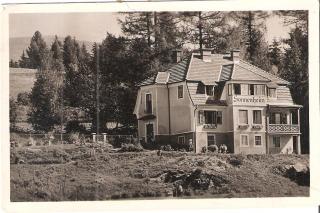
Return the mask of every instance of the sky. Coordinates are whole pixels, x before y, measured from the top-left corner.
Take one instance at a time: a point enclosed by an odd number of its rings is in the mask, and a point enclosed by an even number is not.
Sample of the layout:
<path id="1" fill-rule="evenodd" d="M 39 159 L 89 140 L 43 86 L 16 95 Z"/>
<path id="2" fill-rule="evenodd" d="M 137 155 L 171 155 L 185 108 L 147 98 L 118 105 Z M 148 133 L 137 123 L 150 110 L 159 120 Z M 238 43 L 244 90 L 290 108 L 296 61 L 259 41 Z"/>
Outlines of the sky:
<path id="1" fill-rule="evenodd" d="M 42 35 L 57 35 L 60 37 L 64 37 L 68 35 L 74 36 L 79 40 L 97 42 L 101 42 L 105 37 L 108 32 L 117 35 L 121 35 L 121 27 L 117 20 L 117 19 L 123 17 L 117 13 L 106 13 L 52 13 L 10 14 L 9 21 L 9 37 L 31 37 L 37 29 L 40 31 Z M 266 39 L 269 43 L 275 38 L 288 38 L 289 27 L 283 27 L 282 20 L 277 17 L 271 17 L 266 20 L 266 26 L 267 30 L 265 35 Z"/>

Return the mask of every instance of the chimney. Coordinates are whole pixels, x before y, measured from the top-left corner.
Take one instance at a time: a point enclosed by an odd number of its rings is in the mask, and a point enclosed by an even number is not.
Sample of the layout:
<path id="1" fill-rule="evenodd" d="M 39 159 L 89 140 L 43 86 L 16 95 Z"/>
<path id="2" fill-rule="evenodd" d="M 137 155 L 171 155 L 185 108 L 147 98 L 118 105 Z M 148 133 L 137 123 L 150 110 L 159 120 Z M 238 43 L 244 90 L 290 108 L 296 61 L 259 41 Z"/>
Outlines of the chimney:
<path id="1" fill-rule="evenodd" d="M 211 62 L 211 55 L 212 49 L 202 49 L 200 50 L 201 56 L 204 62 Z"/>
<path id="2" fill-rule="evenodd" d="M 240 50 L 238 49 L 233 49 L 235 50 L 231 50 L 231 60 L 235 63 L 239 63 L 240 57 Z"/>
<path id="3" fill-rule="evenodd" d="M 177 63 L 181 61 L 182 57 L 182 50 L 178 49 L 174 50 L 173 51 L 173 55 L 172 53 L 173 58 L 173 62 L 176 62 Z"/>

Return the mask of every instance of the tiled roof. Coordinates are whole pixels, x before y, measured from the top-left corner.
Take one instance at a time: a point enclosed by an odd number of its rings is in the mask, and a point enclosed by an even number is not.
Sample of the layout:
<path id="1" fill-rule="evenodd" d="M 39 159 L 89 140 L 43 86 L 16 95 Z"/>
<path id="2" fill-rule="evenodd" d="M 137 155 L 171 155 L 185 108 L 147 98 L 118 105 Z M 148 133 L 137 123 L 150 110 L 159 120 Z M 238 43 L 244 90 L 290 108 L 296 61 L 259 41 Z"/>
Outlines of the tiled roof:
<path id="1" fill-rule="evenodd" d="M 263 70 L 241 59 L 239 65 L 243 68 L 255 73 L 278 84 L 289 84 L 289 82 L 277 76 Z"/>
<path id="2" fill-rule="evenodd" d="M 185 80 L 185 77 L 188 69 L 190 58 L 186 59 L 185 59 L 173 66 L 168 70 L 166 71 L 170 73 L 170 75 L 168 83 L 180 82 Z"/>
<path id="3" fill-rule="evenodd" d="M 185 59 L 174 65 L 164 72 L 158 72 L 160 73 L 164 73 L 159 75 L 162 75 L 158 79 L 159 81 L 156 80 L 158 76 L 158 75 L 152 76 L 138 84 L 138 86 L 143 86 L 150 85 L 156 83 L 163 83 L 162 78 L 163 78 L 168 74 L 163 74 L 166 73 L 170 73 L 169 79 L 167 83 L 172 83 L 184 81 L 188 67 L 190 59 L 191 58 Z"/>
<path id="4" fill-rule="evenodd" d="M 200 57 L 200 55 L 196 55 L 194 54 L 191 60 L 188 73 L 187 74 L 187 80 L 191 80 L 200 81 L 207 85 L 215 85 L 217 81 L 219 81 L 220 70 L 221 70 L 222 65 L 226 64 L 230 64 L 230 60 L 227 59 L 220 54 L 215 54 L 211 55 L 211 61 L 207 62 L 203 61 Z"/>
<path id="5" fill-rule="evenodd" d="M 259 73 L 261 72 L 255 72 L 251 70 L 253 69 L 248 69 L 248 67 L 242 64 L 244 63 L 241 62 L 237 64 L 235 64 L 232 76 L 231 77 L 232 80 L 240 80 L 257 81 L 263 81 L 268 82 L 271 80 L 269 79 L 264 77 Z"/>

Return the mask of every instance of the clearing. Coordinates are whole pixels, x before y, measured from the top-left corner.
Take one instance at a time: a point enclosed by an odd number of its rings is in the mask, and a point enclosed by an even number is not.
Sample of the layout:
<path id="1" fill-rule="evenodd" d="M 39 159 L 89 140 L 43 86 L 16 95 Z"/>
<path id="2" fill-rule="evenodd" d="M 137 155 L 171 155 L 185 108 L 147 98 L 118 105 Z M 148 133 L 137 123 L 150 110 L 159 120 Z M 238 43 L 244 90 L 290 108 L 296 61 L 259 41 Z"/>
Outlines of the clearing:
<path id="1" fill-rule="evenodd" d="M 156 151 L 132 152 L 119 153 L 107 146 L 81 145 L 65 145 L 21 147 L 11 149 L 11 201 L 47 201 L 92 200 L 157 198 L 168 198 L 179 197 L 188 198 L 192 197 L 201 198 L 272 197 L 309 196 L 309 155 L 240 155 L 207 153 L 201 154 L 182 152 L 162 152 L 162 156 L 158 156 Z M 292 166 L 297 163 L 300 167 L 305 167 L 304 174 L 293 173 Z"/>

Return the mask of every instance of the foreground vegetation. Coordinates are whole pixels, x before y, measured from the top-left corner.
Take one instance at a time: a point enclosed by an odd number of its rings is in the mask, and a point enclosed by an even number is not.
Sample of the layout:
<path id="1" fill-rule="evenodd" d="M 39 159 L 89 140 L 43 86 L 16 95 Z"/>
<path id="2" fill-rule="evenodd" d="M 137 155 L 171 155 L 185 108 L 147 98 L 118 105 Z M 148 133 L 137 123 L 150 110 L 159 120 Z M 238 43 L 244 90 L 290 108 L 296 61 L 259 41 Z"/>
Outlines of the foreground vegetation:
<path id="1" fill-rule="evenodd" d="M 309 161 L 309 155 L 246 155 L 216 154 L 212 153 L 200 154 L 173 151 L 169 152 L 163 151 L 160 156 L 154 151 L 130 152 L 123 152 L 106 145 L 78 145 L 70 144 L 66 145 L 23 147 L 19 147 L 11 149 L 11 201 L 52 201 L 75 200 L 137 199 L 142 198 L 203 197 L 212 198 L 225 197 L 229 198 L 238 197 L 271 197 L 294 196 L 309 196 L 309 169 L 306 176 L 301 177 L 289 175 L 293 164 L 298 163 L 308 169 Z"/>

